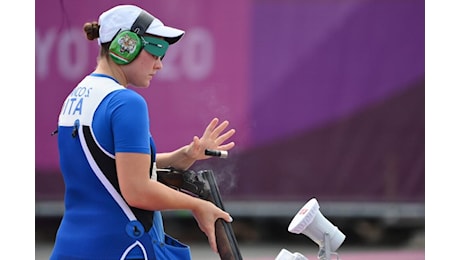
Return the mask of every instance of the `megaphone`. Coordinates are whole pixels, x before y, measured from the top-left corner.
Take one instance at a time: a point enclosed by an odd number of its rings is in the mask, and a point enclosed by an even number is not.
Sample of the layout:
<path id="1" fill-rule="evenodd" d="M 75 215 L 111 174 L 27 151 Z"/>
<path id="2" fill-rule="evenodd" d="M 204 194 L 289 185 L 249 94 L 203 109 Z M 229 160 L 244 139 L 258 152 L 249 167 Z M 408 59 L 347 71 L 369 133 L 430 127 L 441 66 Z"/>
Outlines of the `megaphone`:
<path id="1" fill-rule="evenodd" d="M 332 253 L 338 255 L 334 252 L 341 246 L 345 239 L 345 235 L 327 219 L 323 215 L 320 211 L 318 202 L 316 198 L 312 198 L 299 210 L 292 220 L 288 228 L 289 232 L 297 234 L 304 234 L 316 243 L 320 248 L 318 255 L 318 258 L 322 260 L 329 260 Z"/>

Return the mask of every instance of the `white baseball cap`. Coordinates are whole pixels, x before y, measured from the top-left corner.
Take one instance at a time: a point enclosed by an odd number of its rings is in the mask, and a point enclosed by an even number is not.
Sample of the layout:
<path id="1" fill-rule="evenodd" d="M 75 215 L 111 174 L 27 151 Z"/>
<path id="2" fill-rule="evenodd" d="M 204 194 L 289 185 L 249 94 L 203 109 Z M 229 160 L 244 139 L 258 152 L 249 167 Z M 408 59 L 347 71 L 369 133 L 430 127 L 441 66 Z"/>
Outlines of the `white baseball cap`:
<path id="1" fill-rule="evenodd" d="M 121 30 L 130 30 L 132 26 L 141 13 L 146 11 L 134 5 L 118 5 L 102 13 L 99 18 L 98 24 L 100 25 L 99 32 L 99 43 L 106 43 L 112 41 L 117 33 Z M 159 19 L 148 13 L 153 19 L 145 33 L 163 37 L 170 45 L 176 42 L 186 33 L 182 30 L 164 25 Z"/>

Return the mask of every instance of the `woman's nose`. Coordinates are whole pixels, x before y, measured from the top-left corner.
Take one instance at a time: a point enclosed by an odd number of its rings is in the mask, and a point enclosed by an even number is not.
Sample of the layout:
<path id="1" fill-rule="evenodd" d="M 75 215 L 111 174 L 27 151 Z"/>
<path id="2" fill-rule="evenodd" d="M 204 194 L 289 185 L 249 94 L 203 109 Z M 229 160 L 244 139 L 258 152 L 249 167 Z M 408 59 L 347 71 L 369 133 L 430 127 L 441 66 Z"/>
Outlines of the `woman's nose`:
<path id="1" fill-rule="evenodd" d="M 163 65 L 162 60 L 159 58 L 158 57 L 155 61 L 154 66 L 154 68 L 159 70 L 162 69 Z"/>

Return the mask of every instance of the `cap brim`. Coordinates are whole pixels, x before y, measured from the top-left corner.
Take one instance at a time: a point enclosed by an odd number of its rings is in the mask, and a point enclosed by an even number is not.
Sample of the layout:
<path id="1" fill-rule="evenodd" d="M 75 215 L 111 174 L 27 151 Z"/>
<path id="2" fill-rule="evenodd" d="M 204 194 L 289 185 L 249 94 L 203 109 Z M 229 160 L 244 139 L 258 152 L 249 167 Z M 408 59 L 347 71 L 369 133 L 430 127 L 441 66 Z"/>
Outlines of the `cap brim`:
<path id="1" fill-rule="evenodd" d="M 170 45 L 175 43 L 181 39 L 185 32 L 182 30 L 171 27 L 165 26 L 160 26 L 162 27 L 150 28 L 146 31 L 146 33 L 158 36 L 164 37 L 165 41 L 167 41 Z"/>
<path id="2" fill-rule="evenodd" d="M 151 54 L 156 56 L 159 57 L 163 57 L 165 54 L 169 46 L 169 43 L 165 40 L 163 40 L 157 37 L 153 37 L 145 36 L 141 38 L 145 39 L 144 40 L 144 49 Z"/>

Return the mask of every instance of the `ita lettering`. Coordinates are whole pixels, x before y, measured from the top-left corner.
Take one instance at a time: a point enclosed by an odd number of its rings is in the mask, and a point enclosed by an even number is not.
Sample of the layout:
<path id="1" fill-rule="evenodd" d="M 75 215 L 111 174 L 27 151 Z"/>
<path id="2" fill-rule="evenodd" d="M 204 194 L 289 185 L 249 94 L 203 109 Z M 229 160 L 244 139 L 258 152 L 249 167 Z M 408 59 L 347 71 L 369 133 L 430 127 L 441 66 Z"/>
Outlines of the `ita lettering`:
<path id="1" fill-rule="evenodd" d="M 82 114 L 83 104 L 85 98 L 89 97 L 92 88 L 80 87 L 78 87 L 74 89 L 74 90 L 69 96 L 66 101 L 63 107 L 61 115 L 80 115 Z"/>

